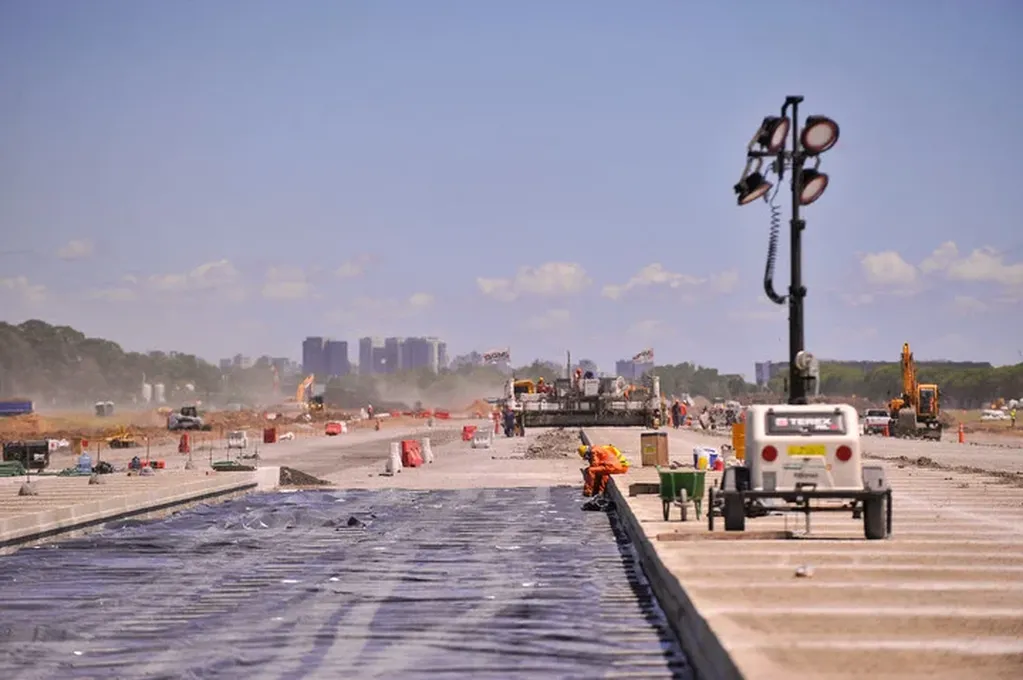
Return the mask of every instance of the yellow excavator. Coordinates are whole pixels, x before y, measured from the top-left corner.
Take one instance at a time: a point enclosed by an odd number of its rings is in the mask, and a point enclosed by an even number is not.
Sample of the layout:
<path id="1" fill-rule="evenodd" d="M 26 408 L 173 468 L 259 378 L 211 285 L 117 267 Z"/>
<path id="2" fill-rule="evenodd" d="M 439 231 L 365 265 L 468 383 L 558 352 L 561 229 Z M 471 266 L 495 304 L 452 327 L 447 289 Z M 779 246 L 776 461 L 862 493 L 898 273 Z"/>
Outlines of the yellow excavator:
<path id="1" fill-rule="evenodd" d="M 296 402 L 303 405 L 308 410 L 312 412 L 322 412 L 324 409 L 324 400 L 322 396 L 311 396 L 311 392 L 312 386 L 315 380 L 315 375 L 311 374 L 301 381 L 297 387 L 295 397 Z"/>
<path id="2" fill-rule="evenodd" d="M 902 394 L 890 400 L 888 406 L 891 421 L 890 426 L 892 435 L 897 437 L 941 440 L 942 426 L 939 419 L 940 413 L 940 398 L 938 386 L 934 384 L 921 384 L 917 381 L 915 360 L 908 343 L 904 343 L 901 358 Z"/>

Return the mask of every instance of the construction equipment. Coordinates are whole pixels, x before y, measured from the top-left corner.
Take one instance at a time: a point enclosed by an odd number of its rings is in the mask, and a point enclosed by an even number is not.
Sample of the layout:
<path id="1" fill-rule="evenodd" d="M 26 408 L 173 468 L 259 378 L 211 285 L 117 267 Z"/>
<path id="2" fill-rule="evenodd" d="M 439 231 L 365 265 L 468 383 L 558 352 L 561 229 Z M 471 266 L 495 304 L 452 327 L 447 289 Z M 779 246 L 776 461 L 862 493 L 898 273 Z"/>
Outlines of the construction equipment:
<path id="1" fill-rule="evenodd" d="M 50 446 L 48 440 L 42 440 L 25 440 L 4 442 L 2 452 L 2 458 L 5 463 L 18 462 L 26 470 L 42 471 L 50 464 Z"/>
<path id="2" fill-rule="evenodd" d="M 205 423 L 200 415 L 196 406 L 192 405 L 181 406 L 178 412 L 172 412 L 167 417 L 167 429 L 170 431 L 182 431 L 186 430 L 201 431 L 212 431 L 212 425 Z"/>
<path id="3" fill-rule="evenodd" d="M 902 394 L 888 402 L 888 408 L 891 420 L 890 432 L 895 437 L 941 440 L 942 426 L 939 419 L 940 413 L 940 398 L 938 386 L 934 384 L 920 384 L 917 380 L 915 360 L 908 343 L 904 343 L 901 356 Z"/>
<path id="4" fill-rule="evenodd" d="M 663 419 L 659 377 L 645 375 L 640 385 L 630 386 L 623 377 L 596 377 L 579 369 L 572 371 L 569 359 L 568 377 L 557 378 L 552 385 L 545 385 L 545 390 L 537 390 L 532 380 L 509 380 L 506 385 L 505 396 L 498 404 L 503 408 L 510 408 L 516 415 L 517 425 L 523 429 L 531 427 L 658 426 Z M 534 385 L 530 391 L 527 384 Z"/>
<path id="5" fill-rule="evenodd" d="M 116 449 L 133 448 L 140 445 L 136 439 L 136 435 L 127 428 L 122 425 L 114 434 L 107 438 L 107 444 L 109 449 Z"/>

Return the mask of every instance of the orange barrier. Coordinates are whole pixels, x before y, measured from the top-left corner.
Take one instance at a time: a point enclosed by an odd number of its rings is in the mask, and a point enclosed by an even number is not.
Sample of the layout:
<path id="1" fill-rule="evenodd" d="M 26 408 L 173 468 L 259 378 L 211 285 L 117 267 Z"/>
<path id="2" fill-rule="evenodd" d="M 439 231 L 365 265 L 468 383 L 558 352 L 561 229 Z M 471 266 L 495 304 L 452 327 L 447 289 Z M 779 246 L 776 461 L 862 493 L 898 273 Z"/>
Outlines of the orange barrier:
<path id="1" fill-rule="evenodd" d="M 420 442 L 416 440 L 403 440 L 401 443 L 402 465 L 407 468 L 414 467 L 422 466 L 424 461 L 422 456 Z"/>
<path id="2" fill-rule="evenodd" d="M 179 440 L 178 452 L 183 454 L 191 452 L 191 437 L 189 433 L 182 433 Z"/>
<path id="3" fill-rule="evenodd" d="M 325 431 L 326 436 L 333 436 L 340 435 L 343 431 L 342 423 L 335 421 L 331 421 L 326 424 Z"/>
<path id="4" fill-rule="evenodd" d="M 451 415 L 449 411 L 445 410 L 435 410 L 434 415 L 437 419 L 446 420 L 450 419 Z"/>
<path id="5" fill-rule="evenodd" d="M 153 460 L 149 462 L 150 467 L 154 469 L 165 469 L 165 460 Z"/>
<path id="6" fill-rule="evenodd" d="M 477 425 L 465 425 L 462 429 L 462 441 L 471 441 L 477 430 Z"/>

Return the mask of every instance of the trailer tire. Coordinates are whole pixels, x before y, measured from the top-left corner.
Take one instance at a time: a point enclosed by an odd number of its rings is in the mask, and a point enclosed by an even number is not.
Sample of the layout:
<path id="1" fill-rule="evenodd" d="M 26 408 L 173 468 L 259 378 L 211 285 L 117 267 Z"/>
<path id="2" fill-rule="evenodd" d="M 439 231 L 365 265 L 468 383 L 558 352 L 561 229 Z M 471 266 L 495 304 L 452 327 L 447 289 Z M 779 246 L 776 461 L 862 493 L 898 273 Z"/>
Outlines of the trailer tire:
<path id="1" fill-rule="evenodd" d="M 728 495 L 723 500 L 723 512 L 725 531 L 738 531 L 740 532 L 745 530 L 745 511 L 744 502 L 741 496 L 732 496 Z"/>
<path id="2" fill-rule="evenodd" d="M 887 537 L 887 530 L 885 501 L 885 497 L 880 495 L 867 498 L 863 501 L 863 509 L 862 513 L 863 517 L 864 531 L 865 538 L 869 540 L 880 540 Z"/>

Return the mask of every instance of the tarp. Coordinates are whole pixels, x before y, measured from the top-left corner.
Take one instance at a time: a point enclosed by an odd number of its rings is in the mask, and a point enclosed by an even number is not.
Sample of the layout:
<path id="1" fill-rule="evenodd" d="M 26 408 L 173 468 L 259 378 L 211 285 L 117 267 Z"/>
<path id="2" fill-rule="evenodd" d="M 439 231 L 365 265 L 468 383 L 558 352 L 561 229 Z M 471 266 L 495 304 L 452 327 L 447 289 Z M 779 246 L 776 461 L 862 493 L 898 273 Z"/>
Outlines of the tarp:
<path id="1" fill-rule="evenodd" d="M 198 508 L 157 523 L 127 522 L 85 537 L 0 557 L 0 677 L 65 678 L 81 677 L 154 678 L 236 677 L 269 678 L 445 677 L 482 678 L 551 677 L 598 678 L 629 673 L 631 677 L 687 677 L 688 669 L 642 576 L 630 546 L 604 513 L 582 512 L 578 489 L 539 489 L 436 491 L 314 491 L 254 495 L 217 506 Z"/>

